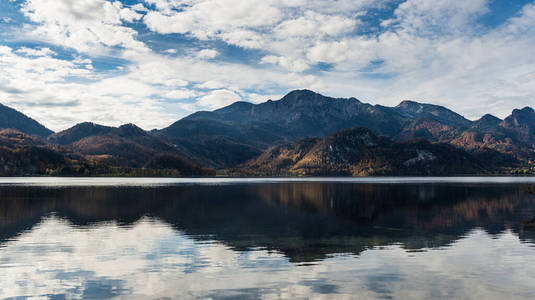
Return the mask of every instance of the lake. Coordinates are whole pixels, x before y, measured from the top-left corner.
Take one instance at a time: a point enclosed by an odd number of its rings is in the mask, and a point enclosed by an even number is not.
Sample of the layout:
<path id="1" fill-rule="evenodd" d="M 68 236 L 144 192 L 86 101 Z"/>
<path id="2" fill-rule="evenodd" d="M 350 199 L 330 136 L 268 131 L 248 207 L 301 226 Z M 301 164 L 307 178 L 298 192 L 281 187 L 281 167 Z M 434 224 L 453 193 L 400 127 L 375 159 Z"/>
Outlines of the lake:
<path id="1" fill-rule="evenodd" d="M 281 298 L 358 299 L 535 299 L 535 225 L 531 221 L 535 216 L 535 178 L 460 177 L 456 178 L 303 178 L 242 179 L 74 178 L 0 178 L 0 298 L 88 299 L 101 298 L 145 299 L 150 298 L 204 298 L 277 299 Z"/>

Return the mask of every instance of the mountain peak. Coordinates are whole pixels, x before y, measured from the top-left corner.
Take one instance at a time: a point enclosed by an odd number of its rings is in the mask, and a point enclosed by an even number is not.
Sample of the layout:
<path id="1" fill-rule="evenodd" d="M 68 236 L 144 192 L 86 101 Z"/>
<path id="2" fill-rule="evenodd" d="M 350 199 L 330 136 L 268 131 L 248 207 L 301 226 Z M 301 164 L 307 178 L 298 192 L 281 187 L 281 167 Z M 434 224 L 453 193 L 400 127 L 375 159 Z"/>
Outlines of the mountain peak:
<path id="1" fill-rule="evenodd" d="M 419 114 L 423 112 L 424 108 L 424 107 L 421 103 L 411 100 L 404 100 L 398 104 L 395 108 L 402 111 L 405 114 L 411 115 L 415 114 Z"/>
<path id="2" fill-rule="evenodd" d="M 221 113 L 230 113 L 237 112 L 245 110 L 249 110 L 254 104 L 244 101 L 238 101 L 226 106 L 215 110 L 212 112 Z"/>
<path id="3" fill-rule="evenodd" d="M 295 90 L 291 91 L 285 95 L 282 99 L 289 98 L 299 97 L 308 96 L 313 96 L 318 95 L 322 96 L 320 94 L 310 90 L 306 89 L 302 89 L 298 90 Z"/>
<path id="4" fill-rule="evenodd" d="M 499 118 L 491 114 L 488 113 L 486 114 L 485 115 L 480 118 L 482 119 L 496 119 L 500 120 Z"/>
<path id="5" fill-rule="evenodd" d="M 507 128 L 517 128 L 524 127 L 531 128 L 531 130 L 535 130 L 535 111 L 530 107 L 527 106 L 522 109 L 514 109 L 511 114 L 511 115 L 504 119 L 503 126 Z"/>
<path id="6" fill-rule="evenodd" d="M 512 112 L 516 112 L 525 113 L 535 113 L 534 109 L 528 106 L 525 107 L 521 109 L 516 109 Z"/>
<path id="7" fill-rule="evenodd" d="M 310 90 L 304 89 L 302 90 L 296 90 L 292 91 L 283 97 L 280 101 L 283 102 L 290 102 L 294 103 L 295 102 L 299 103 L 304 102 L 311 102 L 321 100 L 328 98 L 318 93 L 312 91 Z"/>
<path id="8" fill-rule="evenodd" d="M 491 114 L 486 114 L 483 116 L 478 120 L 475 122 L 498 122 L 498 123 L 502 121 L 501 119 Z"/>
<path id="9" fill-rule="evenodd" d="M 120 136 L 126 137 L 137 136 L 142 136 L 147 135 L 146 131 L 145 131 L 136 125 L 132 123 L 130 123 L 122 125 L 115 130 L 115 133 Z"/>
<path id="10" fill-rule="evenodd" d="M 141 128 L 136 125 L 132 123 L 127 123 L 125 124 L 124 124 L 118 127 L 120 129 L 139 129 L 143 130 Z"/>
<path id="11" fill-rule="evenodd" d="M 533 108 L 527 106 L 521 109 L 514 109 L 512 112 L 512 113 L 506 120 L 512 117 L 512 118 L 520 120 L 524 120 L 527 119 L 532 120 L 535 115 L 535 110 L 534 112 Z"/>
<path id="12" fill-rule="evenodd" d="M 412 100 L 404 100 L 400 102 L 396 107 L 408 107 L 417 106 L 421 106 L 422 104 L 416 101 Z"/>
<path id="13" fill-rule="evenodd" d="M 54 134 L 49 137 L 49 141 L 53 143 L 62 144 L 70 144 L 87 137 L 97 135 L 104 134 L 112 130 L 114 128 L 102 125 L 91 122 L 83 122 L 78 124 L 77 124 L 72 127 L 60 132 Z"/>
<path id="14" fill-rule="evenodd" d="M 415 101 L 409 100 L 405 100 L 398 104 L 395 108 L 398 112 L 405 116 L 412 118 L 428 118 L 442 122 L 444 122 L 455 126 L 464 127 L 470 126 L 472 122 L 468 120 L 462 116 L 447 108 L 439 105 L 420 103 Z"/>
<path id="15" fill-rule="evenodd" d="M 486 114 L 483 116 L 478 120 L 476 120 L 472 126 L 472 128 L 482 130 L 487 130 L 498 126 L 502 121 L 502 120 L 495 116 L 490 114 Z"/>
<path id="16" fill-rule="evenodd" d="M 103 125 L 98 124 L 91 122 L 81 122 L 66 130 L 68 130 L 76 128 L 89 128 L 102 127 L 106 127 Z"/>

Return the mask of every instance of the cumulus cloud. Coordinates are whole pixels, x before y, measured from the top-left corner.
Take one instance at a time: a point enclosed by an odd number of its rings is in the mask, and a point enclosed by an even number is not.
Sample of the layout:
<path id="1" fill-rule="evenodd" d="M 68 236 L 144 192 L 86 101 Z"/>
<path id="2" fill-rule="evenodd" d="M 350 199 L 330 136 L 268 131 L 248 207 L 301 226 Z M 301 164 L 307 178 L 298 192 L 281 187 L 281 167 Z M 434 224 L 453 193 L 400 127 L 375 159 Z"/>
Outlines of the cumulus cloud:
<path id="1" fill-rule="evenodd" d="M 184 99 L 191 98 L 195 97 L 199 95 L 199 93 L 195 91 L 186 89 L 179 89 L 175 90 L 172 90 L 167 92 L 161 95 L 167 98 L 174 99 Z"/>
<path id="2" fill-rule="evenodd" d="M 301 59 L 295 59 L 287 57 L 279 57 L 272 55 L 268 55 L 270 56 L 265 56 L 261 59 L 260 64 L 275 64 L 279 65 L 288 70 L 294 72 L 301 72 L 306 70 L 310 67 L 309 66 L 306 62 Z"/>
<path id="3" fill-rule="evenodd" d="M 22 47 L 15 51 L 18 53 L 24 54 L 30 56 L 50 56 L 57 55 L 57 53 L 48 48 L 38 48 L 34 49 L 32 48 Z"/>
<path id="4" fill-rule="evenodd" d="M 225 84 L 221 83 L 223 82 L 213 81 L 205 81 L 207 82 L 203 82 L 196 85 L 197 88 L 204 89 L 219 89 L 225 87 Z"/>
<path id="5" fill-rule="evenodd" d="M 148 1 L 158 9 L 149 11 L 143 20 L 149 29 L 160 34 L 168 34 L 175 33 L 187 35 L 203 40 L 221 40 L 229 44 L 250 49 L 265 49 L 272 52 L 276 52 L 281 56 L 289 58 L 291 53 L 296 51 L 295 47 L 304 48 L 309 47 L 313 40 L 326 38 L 333 38 L 352 32 L 356 25 L 360 23 L 358 19 L 362 14 L 361 10 L 366 5 L 371 5 L 369 1 L 356 1 L 350 7 L 349 2 L 339 1 L 331 5 L 342 5 L 347 8 L 342 15 L 321 13 L 325 8 L 321 1 L 293 1 L 265 0 L 244 1 L 222 0 L 166 1 Z M 300 6 L 306 6 L 316 10 L 301 10 Z"/>
<path id="6" fill-rule="evenodd" d="M 144 19 L 145 24 L 152 30 L 159 33 L 187 33 L 198 38 L 203 39 L 215 37 L 223 33 L 238 31 L 248 28 L 254 28 L 274 24 L 278 21 L 282 14 L 278 6 L 272 5 L 272 1 L 256 0 L 247 1 L 221 0 L 179 1 L 172 1 L 150 0 L 149 2 L 156 6 L 159 10 L 149 12 Z M 171 10 L 178 7 L 182 8 L 179 10 Z"/>
<path id="7" fill-rule="evenodd" d="M 274 28 L 275 33 L 279 38 L 302 37 L 332 36 L 336 36 L 351 32 L 357 23 L 357 20 L 342 16 L 336 16 L 324 15 L 311 11 L 306 11 L 303 16 L 293 19 L 287 20 L 281 23 Z"/>
<path id="8" fill-rule="evenodd" d="M 217 50 L 213 49 L 205 49 L 198 51 L 196 54 L 197 57 L 201 59 L 212 59 L 216 57 L 219 54 Z"/>
<path id="9" fill-rule="evenodd" d="M 219 89 L 221 90 L 216 90 L 211 92 L 207 95 L 200 98 L 198 102 L 201 106 L 207 107 L 211 109 L 217 109 L 228 105 L 241 100 L 241 98 L 239 95 L 232 91 L 224 89 Z"/>
<path id="10" fill-rule="evenodd" d="M 456 1 L 448 0 L 437 0 L 433 1 L 427 0 L 409 0 L 400 4 L 394 13 L 395 18 L 391 24 L 398 24 L 399 27 L 414 34 L 437 35 L 435 34 L 446 35 L 455 34 L 461 32 L 471 31 L 471 22 L 476 18 L 488 12 L 488 6 L 489 0 Z"/>
<path id="11" fill-rule="evenodd" d="M 147 12 L 148 10 L 142 3 L 138 3 L 132 6 L 131 7 L 132 10 L 139 12 Z"/>
<path id="12" fill-rule="evenodd" d="M 81 52 L 100 52 L 105 51 L 107 47 L 119 46 L 125 48 L 133 48 L 139 50 L 146 50 L 146 46 L 136 39 L 137 32 L 131 28 L 123 25 L 123 21 L 130 22 L 141 19 L 141 15 L 129 8 L 124 7 L 119 1 L 112 2 L 104 0 L 84 1 L 58 0 L 27 0 L 22 6 L 22 13 L 32 21 L 40 25 L 29 29 L 28 36 L 76 49 Z"/>

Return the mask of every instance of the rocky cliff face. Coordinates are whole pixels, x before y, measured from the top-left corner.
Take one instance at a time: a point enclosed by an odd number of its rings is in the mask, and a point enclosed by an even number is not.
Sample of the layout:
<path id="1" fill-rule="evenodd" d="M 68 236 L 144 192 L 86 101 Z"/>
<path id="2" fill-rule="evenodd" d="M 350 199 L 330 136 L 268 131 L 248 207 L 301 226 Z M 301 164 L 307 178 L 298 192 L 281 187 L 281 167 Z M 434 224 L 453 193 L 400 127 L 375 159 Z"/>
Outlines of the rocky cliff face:
<path id="1" fill-rule="evenodd" d="M 500 125 L 502 127 L 509 130 L 510 134 L 520 141 L 525 143 L 535 148 L 535 111 L 530 107 L 526 107 L 522 109 L 517 109 L 513 110 L 512 114 L 506 118 L 504 120 Z"/>

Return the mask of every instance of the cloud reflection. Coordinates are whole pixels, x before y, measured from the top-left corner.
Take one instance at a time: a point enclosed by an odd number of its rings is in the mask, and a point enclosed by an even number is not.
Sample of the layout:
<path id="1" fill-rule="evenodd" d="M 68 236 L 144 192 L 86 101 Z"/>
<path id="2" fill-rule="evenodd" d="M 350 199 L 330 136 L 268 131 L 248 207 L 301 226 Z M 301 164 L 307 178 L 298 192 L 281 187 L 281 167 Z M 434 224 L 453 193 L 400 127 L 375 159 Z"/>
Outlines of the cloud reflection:
<path id="1" fill-rule="evenodd" d="M 114 222 L 105 222 L 83 227 L 77 226 L 55 216 L 42 219 L 38 225 L 7 242 L 0 249 L 0 293 L 3 297 L 34 296 L 65 295 L 69 298 L 110 298 L 118 296 L 138 298 L 171 296 L 177 298 L 240 296 L 251 298 L 293 298 L 297 297 L 328 298 L 332 292 L 340 297 L 352 298 L 356 295 L 369 299 L 389 297 L 400 298 L 471 298 L 502 299 L 508 295 L 526 299 L 535 297 L 532 287 L 535 277 L 535 264 L 525 264 L 535 259 L 534 246 L 521 242 L 517 235 L 508 230 L 494 237 L 477 228 L 451 245 L 438 248 L 425 248 L 418 252 L 412 252 L 399 245 L 382 246 L 366 250 L 357 255 L 332 255 L 323 260 L 305 264 L 292 264 L 282 253 L 262 249 L 235 251 L 221 243 L 209 240 L 198 241 L 156 219 L 144 218 L 128 226 L 121 226 Z"/>

